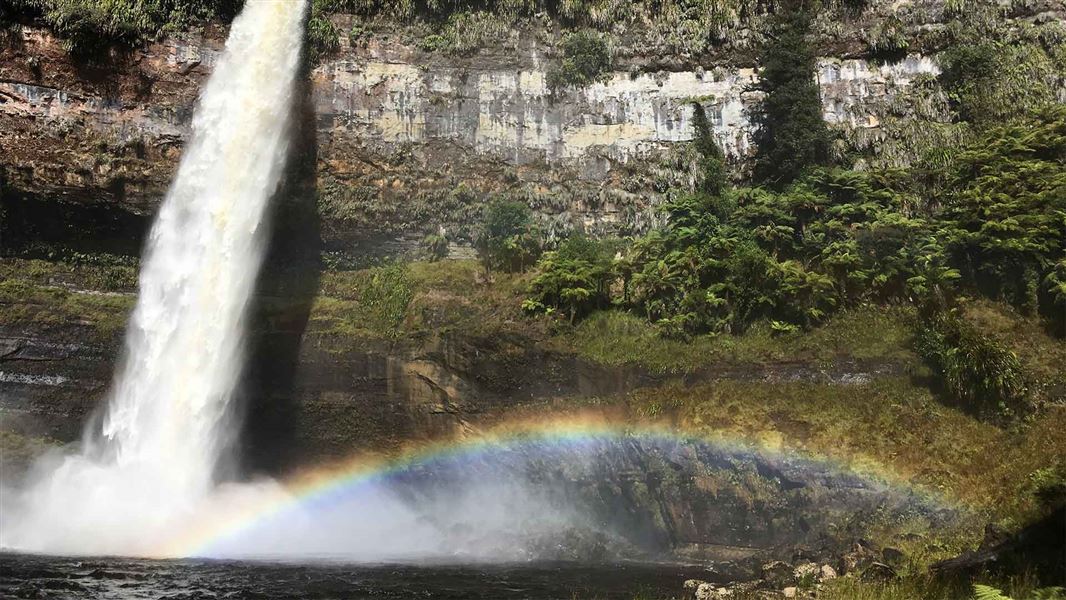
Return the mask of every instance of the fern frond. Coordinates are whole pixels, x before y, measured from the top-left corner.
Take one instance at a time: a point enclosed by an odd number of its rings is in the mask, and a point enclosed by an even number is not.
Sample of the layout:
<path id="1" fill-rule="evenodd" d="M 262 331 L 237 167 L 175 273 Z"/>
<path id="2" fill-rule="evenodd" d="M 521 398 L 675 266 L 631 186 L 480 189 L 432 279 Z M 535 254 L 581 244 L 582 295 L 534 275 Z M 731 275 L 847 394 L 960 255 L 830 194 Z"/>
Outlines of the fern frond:
<path id="1" fill-rule="evenodd" d="M 987 585 L 975 584 L 973 600 L 1013 600 L 1008 596 L 1004 595 L 1000 590 Z"/>

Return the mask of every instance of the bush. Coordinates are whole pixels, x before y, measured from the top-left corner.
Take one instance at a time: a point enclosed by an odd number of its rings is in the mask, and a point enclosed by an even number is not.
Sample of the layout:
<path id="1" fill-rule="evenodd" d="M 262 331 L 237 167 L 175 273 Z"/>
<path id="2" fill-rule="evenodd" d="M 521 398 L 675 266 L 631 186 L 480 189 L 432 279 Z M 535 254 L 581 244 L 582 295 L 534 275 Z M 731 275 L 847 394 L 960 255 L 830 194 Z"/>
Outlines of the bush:
<path id="1" fill-rule="evenodd" d="M 1029 486 L 1033 493 L 1041 504 L 1049 508 L 1055 508 L 1066 500 L 1066 462 L 1061 462 L 1053 466 L 1042 468 L 1029 474 Z"/>
<path id="2" fill-rule="evenodd" d="M 193 22 L 215 18 L 230 19 L 240 10 L 240 0 L 156 0 L 149 2 L 138 0 L 16 0 L 10 10 L 16 14 L 40 16 L 57 35 L 64 39 L 69 50 L 82 56 L 91 56 L 114 44 L 133 45 L 153 39 L 165 31 L 180 29 Z"/>
<path id="3" fill-rule="evenodd" d="M 313 66 L 317 64 L 326 56 L 336 51 L 339 46 L 339 32 L 330 19 L 327 11 L 328 1 L 314 0 L 311 7 L 311 13 L 306 24 L 306 55 L 308 63 Z"/>
<path id="4" fill-rule="evenodd" d="M 921 320 L 916 338 L 916 350 L 939 375 L 948 394 L 963 406 L 982 416 L 1003 418 L 1024 415 L 1029 409 L 1028 392 L 1021 366 L 1016 355 L 994 339 L 983 335 L 952 313 L 942 313 Z"/>
<path id="5" fill-rule="evenodd" d="M 546 76 L 547 87 L 553 92 L 569 87 L 581 87 L 592 83 L 602 78 L 611 68 L 611 54 L 606 37 L 593 31 L 585 30 L 569 34 L 564 37 L 561 46 L 563 56 L 560 63 L 550 68 Z"/>
<path id="6" fill-rule="evenodd" d="M 426 257 L 432 262 L 436 262 L 441 260 L 448 256 L 449 248 L 449 242 L 447 237 L 443 232 L 438 234 L 429 234 L 424 237 L 421 243 L 422 250 Z"/>
<path id="7" fill-rule="evenodd" d="M 485 209 L 483 220 L 475 245 L 482 263 L 488 269 L 509 272 L 523 271 L 535 262 L 541 251 L 540 234 L 533 221 L 532 212 L 528 206 L 520 202 L 497 199 L 489 204 Z"/>
<path id="8" fill-rule="evenodd" d="M 556 251 L 546 253 L 538 265 L 538 274 L 531 283 L 529 297 L 523 304 L 524 309 L 531 312 L 549 312 L 553 309 L 560 309 L 566 312 L 571 322 L 596 310 L 608 307 L 612 299 L 612 286 L 619 276 L 615 268 L 616 242 L 590 239 L 584 236 L 573 236 L 564 241 Z"/>
<path id="9" fill-rule="evenodd" d="M 399 328 L 405 319 L 408 306 L 414 294 L 409 279 L 407 265 L 400 263 L 393 263 L 369 270 L 365 281 L 361 284 L 358 298 L 360 309 L 367 321 L 366 327 L 393 335 Z"/>

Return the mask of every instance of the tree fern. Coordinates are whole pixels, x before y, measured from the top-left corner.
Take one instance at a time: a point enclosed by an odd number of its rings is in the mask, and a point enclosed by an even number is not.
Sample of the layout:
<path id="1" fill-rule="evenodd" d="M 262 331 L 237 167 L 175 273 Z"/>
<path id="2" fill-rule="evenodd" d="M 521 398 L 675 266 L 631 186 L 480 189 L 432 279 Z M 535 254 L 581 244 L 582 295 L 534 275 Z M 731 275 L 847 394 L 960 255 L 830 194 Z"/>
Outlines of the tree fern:
<path id="1" fill-rule="evenodd" d="M 974 591 L 973 600 L 1013 600 L 1008 596 L 1004 595 L 1000 590 L 987 585 L 975 584 L 974 587 Z"/>

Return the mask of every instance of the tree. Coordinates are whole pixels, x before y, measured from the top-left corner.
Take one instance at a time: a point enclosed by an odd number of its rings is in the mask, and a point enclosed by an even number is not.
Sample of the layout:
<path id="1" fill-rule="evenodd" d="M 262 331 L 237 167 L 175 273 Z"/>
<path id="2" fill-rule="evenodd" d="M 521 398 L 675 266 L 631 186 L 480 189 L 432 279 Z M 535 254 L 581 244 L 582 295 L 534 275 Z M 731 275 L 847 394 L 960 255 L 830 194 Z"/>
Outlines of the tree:
<path id="1" fill-rule="evenodd" d="M 728 181 L 725 166 L 725 157 L 715 140 L 710 122 L 702 105 L 694 101 L 693 106 L 694 145 L 701 155 L 701 177 L 700 188 L 702 192 L 711 196 L 721 196 L 727 188 Z"/>
<path id="2" fill-rule="evenodd" d="M 565 240 L 556 251 L 546 253 L 539 264 L 539 273 L 530 285 L 530 296 L 523 305 L 527 311 L 534 312 L 558 308 L 567 312 L 571 323 L 595 310 L 608 307 L 611 302 L 612 284 L 619 278 L 615 266 L 616 245 L 610 241 L 594 240 L 578 234 Z"/>
<path id="3" fill-rule="evenodd" d="M 509 272 L 522 271 L 535 262 L 540 253 L 541 248 L 539 233 L 533 221 L 532 212 L 528 206 L 520 202 L 497 199 L 486 207 L 483 221 L 475 244 L 482 262 L 487 269 L 491 270 L 495 269 Z"/>
<path id="4" fill-rule="evenodd" d="M 943 214 L 943 235 L 954 258 L 969 281 L 990 296 L 1003 298 L 1027 312 L 1051 308 L 1051 298 L 1041 291 L 1041 285 L 1063 254 L 1066 243 L 1066 109 L 1059 107 L 1043 111 L 1034 121 L 991 128 L 978 142 L 961 152 L 957 160 L 957 172 Z"/>
<path id="5" fill-rule="evenodd" d="M 433 234 L 428 234 L 422 239 L 421 246 L 423 251 L 430 262 L 436 262 L 447 257 L 449 249 L 449 241 L 447 236 L 443 229 L 439 233 Z"/>
<path id="6" fill-rule="evenodd" d="M 589 29 L 568 34 L 563 40 L 561 46 L 563 57 L 559 65 L 549 68 L 546 77 L 547 87 L 554 92 L 570 86 L 580 87 L 591 84 L 601 78 L 611 68 L 611 51 L 605 36 Z"/>
<path id="7" fill-rule="evenodd" d="M 782 189 L 795 180 L 811 166 L 827 164 L 829 155 L 829 133 L 822 116 L 822 107 L 818 88 L 814 78 L 816 64 L 814 51 L 807 39 L 810 17 L 804 9 L 789 12 L 780 18 L 776 34 L 764 52 L 764 59 L 756 89 L 765 93 L 765 97 L 753 111 L 751 117 L 756 128 L 754 139 L 757 148 L 754 171 L 755 181 L 776 189 Z"/>

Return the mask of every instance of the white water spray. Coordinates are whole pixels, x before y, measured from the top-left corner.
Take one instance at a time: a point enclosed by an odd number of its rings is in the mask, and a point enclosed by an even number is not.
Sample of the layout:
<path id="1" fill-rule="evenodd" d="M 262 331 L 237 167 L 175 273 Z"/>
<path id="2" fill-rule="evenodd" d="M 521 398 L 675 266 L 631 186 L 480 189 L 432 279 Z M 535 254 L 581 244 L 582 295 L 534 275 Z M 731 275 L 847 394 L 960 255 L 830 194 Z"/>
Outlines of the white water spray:
<path id="1" fill-rule="evenodd" d="M 243 13 L 234 21 L 224 54 L 203 91 L 193 121 L 193 135 L 152 230 L 144 258 L 138 301 L 128 327 L 125 352 L 99 427 L 88 429 L 77 454 L 41 458 L 27 484 L 17 491 L 0 485 L 0 549 L 58 554 L 94 554 L 169 557 L 197 553 L 233 557 L 337 557 L 359 561 L 443 559 L 515 560 L 526 545 L 571 528 L 576 517 L 552 507 L 511 472 L 492 472 L 490 482 L 456 479 L 453 491 L 404 498 L 384 480 L 330 506 L 306 508 L 296 505 L 201 550 L 181 540 L 222 528 L 272 506 L 285 506 L 294 499 L 273 480 L 216 486 L 213 476 L 232 441 L 231 402 L 243 363 L 244 314 L 262 261 L 265 210 L 279 183 L 286 152 L 306 0 L 247 0 Z"/>
<path id="2" fill-rule="evenodd" d="M 143 263 L 138 301 L 127 332 L 125 354 L 112 390 L 100 433 L 86 434 L 80 453 L 44 468 L 31 488 L 5 501 L 0 531 L 0 546 L 44 552 L 150 554 L 161 536 L 172 534 L 201 509 L 213 491 L 212 476 L 230 441 L 229 404 L 242 369 L 244 315 L 262 259 L 264 218 L 268 201 L 277 188 L 285 160 L 294 84 L 299 63 L 305 0 L 249 0 L 233 25 L 223 54 L 200 97 L 192 125 L 193 132 L 174 181 L 152 228 Z"/>

